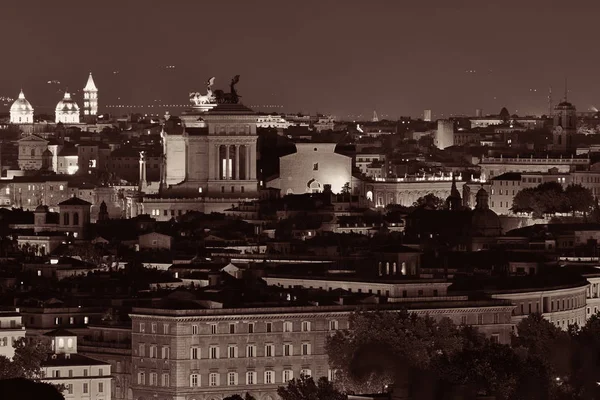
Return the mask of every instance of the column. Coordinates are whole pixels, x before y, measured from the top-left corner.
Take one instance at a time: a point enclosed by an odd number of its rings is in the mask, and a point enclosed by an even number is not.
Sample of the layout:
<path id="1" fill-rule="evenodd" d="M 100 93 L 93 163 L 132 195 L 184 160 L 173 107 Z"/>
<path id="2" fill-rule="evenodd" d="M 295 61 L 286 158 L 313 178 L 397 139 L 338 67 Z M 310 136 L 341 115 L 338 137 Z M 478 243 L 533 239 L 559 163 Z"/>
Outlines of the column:
<path id="1" fill-rule="evenodd" d="M 254 142 L 251 147 L 252 149 L 251 153 L 252 157 L 251 172 L 252 180 L 256 180 L 257 176 L 256 171 L 257 166 L 256 153 L 256 142 Z"/>
<path id="2" fill-rule="evenodd" d="M 239 163 L 240 147 L 239 145 L 235 145 L 235 180 L 239 180 L 240 176 L 239 169 Z"/>
<path id="3" fill-rule="evenodd" d="M 250 164 L 251 160 L 250 153 L 250 145 L 246 143 L 245 148 L 246 155 L 245 162 L 246 166 L 245 175 L 245 180 L 250 180 Z"/>
<path id="4" fill-rule="evenodd" d="M 231 175 L 230 166 L 230 147 L 227 143 L 226 147 L 225 160 L 226 158 L 225 167 L 225 179 L 230 179 L 230 173 Z"/>
<path id="5" fill-rule="evenodd" d="M 213 179 L 217 180 L 221 179 L 219 174 L 220 168 L 220 146 L 215 144 L 214 148 L 215 154 L 214 158 L 215 162 L 215 170 L 213 174 Z"/>

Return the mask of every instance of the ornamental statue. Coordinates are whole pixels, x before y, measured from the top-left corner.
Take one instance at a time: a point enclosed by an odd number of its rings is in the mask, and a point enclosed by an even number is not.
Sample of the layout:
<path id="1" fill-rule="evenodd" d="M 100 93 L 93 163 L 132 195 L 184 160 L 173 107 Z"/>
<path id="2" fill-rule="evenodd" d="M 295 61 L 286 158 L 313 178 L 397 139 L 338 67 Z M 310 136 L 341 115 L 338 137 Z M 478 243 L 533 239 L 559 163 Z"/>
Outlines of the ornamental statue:
<path id="1" fill-rule="evenodd" d="M 217 104 L 238 104 L 240 96 L 238 94 L 234 86 L 239 82 L 240 75 L 236 75 L 231 81 L 230 86 L 230 93 L 225 93 L 221 90 L 215 90 L 214 94 L 216 98 Z"/>
<path id="2" fill-rule="evenodd" d="M 212 87 L 215 81 L 215 77 L 211 77 L 207 82 L 207 91 L 206 95 L 202 95 L 198 92 L 194 92 L 190 93 L 190 101 L 196 106 L 204 105 L 209 104 L 216 104 L 216 99 L 214 93 L 213 95 Z"/>

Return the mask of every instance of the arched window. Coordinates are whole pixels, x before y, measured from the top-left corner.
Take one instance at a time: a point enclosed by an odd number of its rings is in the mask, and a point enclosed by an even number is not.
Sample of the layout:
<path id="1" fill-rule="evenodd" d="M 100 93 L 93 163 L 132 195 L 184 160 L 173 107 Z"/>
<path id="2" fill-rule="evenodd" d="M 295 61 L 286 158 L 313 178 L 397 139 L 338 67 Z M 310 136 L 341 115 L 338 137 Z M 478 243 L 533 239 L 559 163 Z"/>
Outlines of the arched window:
<path id="1" fill-rule="evenodd" d="M 63 225 L 69 225 L 70 223 L 69 214 L 65 212 L 63 215 Z"/>
<path id="2" fill-rule="evenodd" d="M 73 349 L 73 340 L 72 338 L 68 338 L 67 341 L 67 347 L 71 349 L 72 347 Z"/>
<path id="3" fill-rule="evenodd" d="M 79 224 L 79 216 L 77 212 L 76 211 L 73 215 L 73 224 L 78 226 Z"/>
<path id="4" fill-rule="evenodd" d="M 381 260 L 378 264 L 378 268 L 379 276 L 382 276 L 382 264 Z"/>
<path id="5" fill-rule="evenodd" d="M 64 340 L 63 338 L 59 338 L 58 341 L 58 347 L 59 349 L 63 349 L 64 347 Z"/>
<path id="6" fill-rule="evenodd" d="M 366 197 L 368 201 L 372 201 L 373 199 L 373 192 L 371 191 L 367 191 L 366 196 Z"/>
<path id="7" fill-rule="evenodd" d="M 407 271 L 406 270 L 406 263 L 404 262 L 402 262 L 401 274 L 404 275 L 406 275 Z"/>
<path id="8" fill-rule="evenodd" d="M 389 262 L 386 262 L 386 275 L 390 275 L 390 267 Z"/>
<path id="9" fill-rule="evenodd" d="M 395 262 L 393 262 L 392 273 L 394 275 L 398 274 L 397 273 L 397 263 Z"/>

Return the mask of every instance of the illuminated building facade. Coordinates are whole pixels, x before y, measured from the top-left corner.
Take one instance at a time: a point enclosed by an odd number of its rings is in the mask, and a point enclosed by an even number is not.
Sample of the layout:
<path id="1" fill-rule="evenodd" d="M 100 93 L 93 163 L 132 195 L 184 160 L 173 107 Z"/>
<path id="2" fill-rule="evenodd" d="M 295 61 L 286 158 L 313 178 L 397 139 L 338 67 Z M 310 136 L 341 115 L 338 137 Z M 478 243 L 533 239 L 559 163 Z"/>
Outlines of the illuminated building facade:
<path id="1" fill-rule="evenodd" d="M 75 101 L 71 97 L 70 92 L 65 92 L 63 99 L 59 101 L 56 107 L 55 114 L 55 123 L 72 124 L 80 124 L 80 111 L 79 107 Z"/>
<path id="2" fill-rule="evenodd" d="M 352 184 L 352 158 L 335 152 L 336 143 L 295 143 L 296 152 L 280 158 L 280 168 L 279 177 L 273 179 L 266 184 L 270 187 L 280 189 L 282 195 L 322 192 L 326 184 L 331 185 L 332 193 L 340 193 L 345 183 Z"/>
<path id="3" fill-rule="evenodd" d="M 15 101 L 10 108 L 10 123 L 15 124 L 25 124 L 34 123 L 33 118 L 34 110 L 32 106 L 26 98 L 22 90 L 21 91 L 18 97 Z"/>
<path id="4" fill-rule="evenodd" d="M 93 79 L 91 71 L 86 84 L 83 90 L 84 98 L 84 117 L 95 117 L 98 113 L 98 90 Z"/>

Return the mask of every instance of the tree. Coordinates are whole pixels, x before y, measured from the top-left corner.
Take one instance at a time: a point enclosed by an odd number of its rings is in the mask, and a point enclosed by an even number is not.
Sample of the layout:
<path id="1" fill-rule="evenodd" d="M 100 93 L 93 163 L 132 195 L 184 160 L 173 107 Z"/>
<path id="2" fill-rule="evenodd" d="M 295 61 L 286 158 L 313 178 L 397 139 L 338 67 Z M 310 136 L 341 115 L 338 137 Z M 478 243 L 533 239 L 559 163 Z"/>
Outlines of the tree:
<path id="1" fill-rule="evenodd" d="M 513 199 L 512 212 L 532 212 L 535 217 L 540 218 L 546 213 L 567 212 L 569 209 L 568 199 L 561 185 L 557 182 L 546 182 L 534 188 L 527 188 L 519 191 Z"/>
<path id="2" fill-rule="evenodd" d="M 338 371 L 335 382 L 347 392 L 368 393 L 380 392 L 384 386 L 394 383 L 419 386 L 418 381 L 423 374 L 440 355 L 456 353 L 461 346 L 460 330 L 448 319 L 443 319 L 438 322 L 429 317 L 422 317 L 406 312 L 357 312 L 350 317 L 350 329 L 346 331 L 338 331 L 327 340 L 326 349 L 331 366 Z"/>
<path id="3" fill-rule="evenodd" d="M 347 396 L 335 389 L 334 385 L 322 376 L 316 383 L 312 377 L 303 375 L 299 378 L 290 380 L 286 386 L 280 386 L 277 391 L 282 400 L 345 400 Z"/>
<path id="4" fill-rule="evenodd" d="M 21 378 L 12 378 L 10 379 L 0 380 L 0 393 L 7 394 L 12 394 L 15 396 L 7 397 L 7 399 L 18 398 L 20 400 L 36 400 L 40 399 L 49 400 L 64 400 L 64 397 L 59 389 L 54 385 L 42 382 L 38 382 Z"/>
<path id="5" fill-rule="evenodd" d="M 592 211 L 596 203 L 592 192 L 588 189 L 579 184 L 571 184 L 566 187 L 565 191 L 565 195 L 571 212 L 572 212 L 574 216 L 576 212 L 581 212 L 585 216 Z"/>
<path id="6" fill-rule="evenodd" d="M 14 342 L 13 346 L 15 351 L 12 361 L 4 356 L 0 356 L 0 379 L 22 378 L 31 379 L 35 379 L 40 378 L 42 362 L 46 360 L 50 350 L 48 343 L 41 341 L 33 341 L 27 342 L 24 337 Z"/>
<path id="7" fill-rule="evenodd" d="M 255 397 L 246 392 L 245 396 L 243 398 L 241 395 L 235 394 L 224 398 L 223 400 L 256 400 Z"/>
<path id="8" fill-rule="evenodd" d="M 418 208 L 426 208 L 434 210 L 439 210 L 445 208 L 445 203 L 444 199 L 439 198 L 432 193 L 430 193 L 425 196 L 418 198 L 416 202 L 413 203 L 413 207 Z"/>

